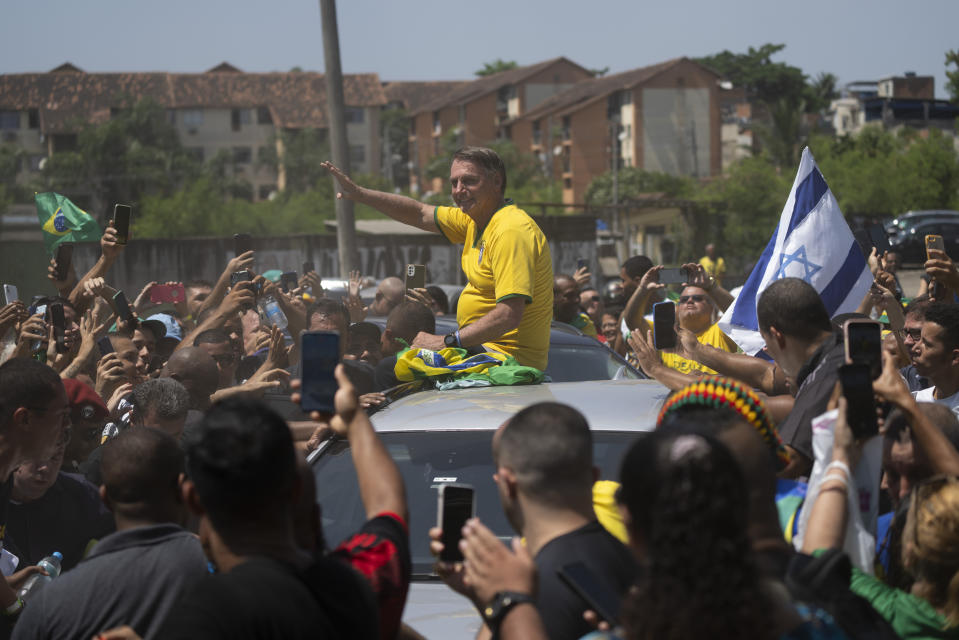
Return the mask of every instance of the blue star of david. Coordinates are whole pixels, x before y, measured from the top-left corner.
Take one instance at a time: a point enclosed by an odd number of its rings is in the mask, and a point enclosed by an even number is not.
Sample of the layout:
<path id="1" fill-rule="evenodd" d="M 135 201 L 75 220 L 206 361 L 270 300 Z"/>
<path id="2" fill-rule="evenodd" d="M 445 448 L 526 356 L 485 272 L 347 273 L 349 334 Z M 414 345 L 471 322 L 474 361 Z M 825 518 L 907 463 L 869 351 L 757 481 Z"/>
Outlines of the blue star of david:
<path id="1" fill-rule="evenodd" d="M 793 254 L 782 254 L 780 257 L 780 267 L 776 277 L 778 279 L 788 277 L 786 273 L 786 268 L 791 264 L 795 262 L 803 267 L 804 273 L 801 277 L 805 282 L 809 283 L 813 275 L 822 269 L 822 266 L 814 264 L 807 259 L 806 250 L 804 245 L 798 248 Z"/>

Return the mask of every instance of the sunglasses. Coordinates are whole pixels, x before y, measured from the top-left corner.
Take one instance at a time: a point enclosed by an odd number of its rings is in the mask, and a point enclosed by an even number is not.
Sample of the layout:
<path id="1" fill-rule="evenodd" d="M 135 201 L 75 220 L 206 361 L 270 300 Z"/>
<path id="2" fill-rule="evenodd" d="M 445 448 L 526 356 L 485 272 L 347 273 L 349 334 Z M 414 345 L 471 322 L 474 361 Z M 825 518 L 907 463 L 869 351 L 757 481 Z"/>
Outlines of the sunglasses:
<path id="1" fill-rule="evenodd" d="M 700 303 L 705 300 L 705 296 L 696 294 L 697 295 L 679 296 L 679 304 L 684 304 L 691 301 L 695 303 Z"/>

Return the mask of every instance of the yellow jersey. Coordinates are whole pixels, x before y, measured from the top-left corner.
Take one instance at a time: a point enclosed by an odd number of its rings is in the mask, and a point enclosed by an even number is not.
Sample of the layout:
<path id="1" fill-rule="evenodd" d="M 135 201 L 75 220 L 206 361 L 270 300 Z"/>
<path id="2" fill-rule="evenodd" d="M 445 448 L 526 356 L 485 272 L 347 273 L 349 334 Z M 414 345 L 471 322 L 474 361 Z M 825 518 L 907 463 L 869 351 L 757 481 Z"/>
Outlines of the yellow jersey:
<path id="1" fill-rule="evenodd" d="M 498 302 L 515 297 L 524 298 L 526 306 L 519 326 L 495 340 L 482 344 L 486 348 L 511 355 L 521 364 L 544 370 L 547 364 L 553 301 L 553 275 L 550 249 L 544 234 L 532 218 L 513 204 L 509 203 L 495 212 L 485 228 L 478 228 L 472 218 L 457 207 L 437 207 L 434 211 L 434 220 L 441 233 L 453 244 L 464 244 L 461 263 L 468 282 L 460 296 L 457 309 L 457 323 L 461 329 L 491 312 Z"/>

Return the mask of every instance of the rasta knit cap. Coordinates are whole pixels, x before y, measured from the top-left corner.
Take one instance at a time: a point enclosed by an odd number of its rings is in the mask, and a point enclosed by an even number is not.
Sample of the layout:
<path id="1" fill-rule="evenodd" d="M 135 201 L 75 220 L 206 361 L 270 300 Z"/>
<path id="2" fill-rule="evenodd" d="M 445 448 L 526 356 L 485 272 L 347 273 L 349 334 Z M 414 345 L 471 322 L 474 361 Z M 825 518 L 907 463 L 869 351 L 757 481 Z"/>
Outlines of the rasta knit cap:
<path id="1" fill-rule="evenodd" d="M 708 376 L 686 386 L 673 393 L 664 403 L 657 419 L 657 427 L 661 425 L 667 416 L 680 412 L 684 407 L 696 407 L 720 409 L 724 408 L 737 414 L 754 428 L 776 459 L 779 471 L 789 465 L 790 457 L 761 399 L 753 390 L 736 380 L 721 376 Z"/>

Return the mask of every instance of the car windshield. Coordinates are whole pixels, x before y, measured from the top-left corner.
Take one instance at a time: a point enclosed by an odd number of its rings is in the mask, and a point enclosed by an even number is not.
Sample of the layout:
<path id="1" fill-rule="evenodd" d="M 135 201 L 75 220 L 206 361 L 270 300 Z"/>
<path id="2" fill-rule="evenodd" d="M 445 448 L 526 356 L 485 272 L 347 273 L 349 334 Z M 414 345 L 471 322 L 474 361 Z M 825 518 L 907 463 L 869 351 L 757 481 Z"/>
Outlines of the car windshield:
<path id="1" fill-rule="evenodd" d="M 642 379 L 643 377 L 617 357 L 607 348 L 597 342 L 596 346 L 574 345 L 551 345 L 546 373 L 555 382 L 570 382 L 617 379 Z"/>
<path id="2" fill-rule="evenodd" d="M 414 577 L 429 578 L 434 561 L 428 550 L 428 529 L 436 525 L 438 488 L 443 483 L 471 484 L 475 490 L 477 516 L 499 536 L 505 540 L 515 535 L 502 510 L 496 486 L 492 478 L 494 471 L 491 454 L 492 430 L 476 431 L 414 431 L 381 433 L 380 437 L 399 468 L 404 480 L 410 512 L 410 538 Z M 324 537 L 332 547 L 360 529 L 366 518 L 348 445 L 345 440 L 338 440 L 329 446 L 312 464 L 322 517 Z M 599 468 L 601 479 L 617 479 L 620 461 L 630 443 L 640 434 L 636 432 L 605 432 L 593 432 L 594 464 Z"/>

